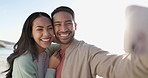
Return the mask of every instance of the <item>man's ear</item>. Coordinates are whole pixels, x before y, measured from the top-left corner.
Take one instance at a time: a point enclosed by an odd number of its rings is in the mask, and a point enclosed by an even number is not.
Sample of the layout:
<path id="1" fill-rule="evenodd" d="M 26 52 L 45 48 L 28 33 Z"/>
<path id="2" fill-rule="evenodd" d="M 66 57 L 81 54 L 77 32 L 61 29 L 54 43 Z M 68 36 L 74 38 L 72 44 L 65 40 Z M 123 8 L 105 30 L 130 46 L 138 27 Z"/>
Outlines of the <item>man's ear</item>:
<path id="1" fill-rule="evenodd" d="M 75 23 L 75 31 L 77 28 L 77 23 Z"/>

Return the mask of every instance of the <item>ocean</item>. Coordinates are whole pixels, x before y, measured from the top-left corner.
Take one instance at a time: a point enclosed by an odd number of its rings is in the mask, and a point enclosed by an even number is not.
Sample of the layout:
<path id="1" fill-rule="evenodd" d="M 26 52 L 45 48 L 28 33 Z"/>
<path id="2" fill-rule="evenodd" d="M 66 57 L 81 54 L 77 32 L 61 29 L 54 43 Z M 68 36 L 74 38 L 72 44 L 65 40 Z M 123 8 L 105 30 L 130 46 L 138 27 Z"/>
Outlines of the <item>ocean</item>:
<path id="1" fill-rule="evenodd" d="M 0 48 L 0 57 L 6 57 L 12 53 L 13 51 L 13 49 L 7 48 Z"/>
<path id="2" fill-rule="evenodd" d="M 6 63 L 6 59 L 13 51 L 12 46 L 11 46 L 4 48 L 0 48 L 0 78 L 5 78 L 5 73 L 1 73 L 4 71 L 8 68 L 7 61 Z"/>

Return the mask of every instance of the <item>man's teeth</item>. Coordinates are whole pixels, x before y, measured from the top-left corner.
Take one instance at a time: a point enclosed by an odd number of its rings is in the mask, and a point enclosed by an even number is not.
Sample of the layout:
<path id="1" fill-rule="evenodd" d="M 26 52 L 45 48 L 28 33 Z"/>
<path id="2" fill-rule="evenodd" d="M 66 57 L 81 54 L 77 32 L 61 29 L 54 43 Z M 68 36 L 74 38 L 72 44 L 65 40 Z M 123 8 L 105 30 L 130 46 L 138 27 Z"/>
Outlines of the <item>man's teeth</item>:
<path id="1" fill-rule="evenodd" d="M 42 39 L 42 41 L 49 41 L 51 39 Z"/>
<path id="2" fill-rule="evenodd" d="M 70 34 L 60 34 L 60 36 L 65 37 L 69 35 Z"/>

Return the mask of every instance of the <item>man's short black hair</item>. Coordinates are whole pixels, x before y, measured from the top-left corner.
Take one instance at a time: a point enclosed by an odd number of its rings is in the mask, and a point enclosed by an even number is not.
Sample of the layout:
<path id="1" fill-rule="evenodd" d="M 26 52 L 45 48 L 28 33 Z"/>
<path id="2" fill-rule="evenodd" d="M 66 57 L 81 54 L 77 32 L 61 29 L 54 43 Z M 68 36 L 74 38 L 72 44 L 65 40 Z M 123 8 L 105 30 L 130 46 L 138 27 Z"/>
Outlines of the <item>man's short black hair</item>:
<path id="1" fill-rule="evenodd" d="M 64 6 L 59 6 L 61 7 L 57 7 L 51 14 L 52 20 L 53 18 L 53 16 L 57 13 L 62 11 L 70 13 L 72 16 L 74 20 L 75 17 L 74 12 L 70 7 Z"/>

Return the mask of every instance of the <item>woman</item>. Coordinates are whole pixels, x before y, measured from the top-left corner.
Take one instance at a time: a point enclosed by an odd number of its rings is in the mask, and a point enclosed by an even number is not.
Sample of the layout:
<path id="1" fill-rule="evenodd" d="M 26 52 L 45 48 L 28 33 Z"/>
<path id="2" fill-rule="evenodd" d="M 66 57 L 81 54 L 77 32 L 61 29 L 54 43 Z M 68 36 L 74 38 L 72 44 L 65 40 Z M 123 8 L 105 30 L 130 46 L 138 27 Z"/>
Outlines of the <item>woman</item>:
<path id="1" fill-rule="evenodd" d="M 56 51 L 54 54 L 52 53 L 60 47 L 56 46 L 58 45 L 51 45 L 50 49 L 47 49 L 47 47 L 49 47 L 52 41 L 53 37 L 53 31 L 51 19 L 49 15 L 43 12 L 37 12 L 33 13 L 28 17 L 23 26 L 22 32 L 21 36 L 19 40 L 14 46 L 14 51 L 7 59 L 8 62 L 10 67 L 9 68 L 9 69 L 4 72 L 9 72 L 6 74 L 6 78 L 54 78 L 55 72 L 55 70 L 60 61 L 60 57 L 58 53 Z M 51 53 L 52 54 L 54 55 L 51 56 Z M 50 60 L 49 57 L 50 55 L 51 57 L 50 58 Z"/>

